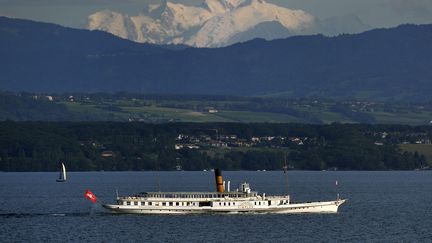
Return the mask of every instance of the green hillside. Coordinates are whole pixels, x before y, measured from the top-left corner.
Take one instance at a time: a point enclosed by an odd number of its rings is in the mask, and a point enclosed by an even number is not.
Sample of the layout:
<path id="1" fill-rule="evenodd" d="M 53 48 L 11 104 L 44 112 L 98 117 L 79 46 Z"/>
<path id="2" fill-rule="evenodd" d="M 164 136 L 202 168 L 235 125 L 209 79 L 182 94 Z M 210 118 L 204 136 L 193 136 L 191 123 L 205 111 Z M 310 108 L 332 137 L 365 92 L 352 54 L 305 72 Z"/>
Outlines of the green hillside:
<path id="1" fill-rule="evenodd" d="M 412 152 L 416 152 L 420 154 L 425 156 L 430 166 L 432 166 L 432 145 L 430 144 L 402 144 L 400 146 L 403 151 Z"/>
<path id="2" fill-rule="evenodd" d="M 292 99 L 253 97 L 170 95 L 143 95 L 122 93 L 116 94 L 47 94 L 25 93 L 0 93 L 0 120 L 29 121 L 117 121 L 130 122 L 134 121 L 155 123 L 176 122 L 232 122 L 249 123 L 254 122 L 285 123 L 328 124 L 335 122 L 344 123 L 388 124 L 429 125 L 432 120 L 432 104 L 428 103 L 419 104 L 381 103 L 364 101 L 346 100 Z"/>

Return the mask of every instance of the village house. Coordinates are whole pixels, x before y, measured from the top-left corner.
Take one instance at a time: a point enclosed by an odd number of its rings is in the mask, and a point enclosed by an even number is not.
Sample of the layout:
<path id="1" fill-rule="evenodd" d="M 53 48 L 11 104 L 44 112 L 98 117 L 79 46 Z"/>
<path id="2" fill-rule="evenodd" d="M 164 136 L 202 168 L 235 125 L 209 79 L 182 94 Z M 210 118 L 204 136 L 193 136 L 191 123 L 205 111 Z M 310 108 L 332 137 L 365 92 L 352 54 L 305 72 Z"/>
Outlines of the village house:
<path id="1" fill-rule="evenodd" d="M 114 155 L 113 151 L 104 151 L 100 153 L 101 157 L 106 158 L 113 157 Z"/>

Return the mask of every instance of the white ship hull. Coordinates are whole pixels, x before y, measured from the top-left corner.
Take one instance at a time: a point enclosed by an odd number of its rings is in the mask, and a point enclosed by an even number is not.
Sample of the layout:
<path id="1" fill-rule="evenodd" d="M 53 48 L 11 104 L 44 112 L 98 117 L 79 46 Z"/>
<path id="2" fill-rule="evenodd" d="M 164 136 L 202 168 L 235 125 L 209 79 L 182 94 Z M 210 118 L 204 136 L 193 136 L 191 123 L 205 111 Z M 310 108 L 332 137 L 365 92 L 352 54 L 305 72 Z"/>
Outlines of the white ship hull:
<path id="1" fill-rule="evenodd" d="M 269 207 L 270 206 L 252 207 L 245 208 L 241 206 L 211 207 L 212 206 L 198 207 L 182 207 L 180 208 L 176 206 L 152 206 L 118 205 L 112 204 L 114 205 L 105 204 L 104 207 L 115 213 L 138 214 L 187 214 L 220 213 L 234 214 L 241 213 L 267 213 L 280 214 L 303 213 L 337 213 L 339 206 L 347 200 L 337 200 L 335 201 L 300 203 L 295 203 L 284 205 Z"/>

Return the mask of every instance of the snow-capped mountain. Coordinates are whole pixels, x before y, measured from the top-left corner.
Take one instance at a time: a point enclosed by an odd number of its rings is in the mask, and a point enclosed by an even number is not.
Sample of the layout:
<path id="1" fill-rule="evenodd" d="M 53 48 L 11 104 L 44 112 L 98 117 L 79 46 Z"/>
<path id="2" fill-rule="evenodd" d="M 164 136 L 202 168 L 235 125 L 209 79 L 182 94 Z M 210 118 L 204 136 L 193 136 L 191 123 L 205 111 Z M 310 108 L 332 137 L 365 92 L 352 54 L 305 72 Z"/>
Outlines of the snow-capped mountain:
<path id="1" fill-rule="evenodd" d="M 332 36 L 342 33 L 359 33 L 373 28 L 365 24 L 355 15 L 338 16 L 320 20 L 301 10 L 293 10 L 268 3 L 263 0 L 205 0 L 200 6 L 187 6 L 182 4 L 166 1 L 156 4 L 150 4 L 143 9 L 139 15 L 131 16 L 107 10 L 96 12 L 88 17 L 88 30 L 103 30 L 123 38 L 143 43 L 164 44 L 183 44 L 198 47 L 220 47 L 257 38 L 263 38 L 269 40 L 277 38 L 284 38 L 295 35 L 303 35 L 320 33 L 326 35 Z"/>
<path id="2" fill-rule="evenodd" d="M 269 36 L 287 37 L 291 35 L 304 33 L 309 27 L 314 25 L 315 17 L 301 10 L 292 10 L 268 3 L 263 0 L 206 0 L 199 6 L 187 6 L 182 4 L 165 1 L 159 4 L 149 4 L 139 15 L 131 16 L 107 10 L 96 12 L 88 17 L 88 29 L 93 30 L 101 30 L 109 32 L 120 37 L 139 42 L 144 42 L 158 44 L 183 44 L 200 47 L 215 47 L 224 46 L 235 42 L 248 40 L 257 37 L 266 36 L 266 25 L 272 26 L 276 24 L 284 27 Z M 271 32 L 276 28 L 271 27 Z"/>

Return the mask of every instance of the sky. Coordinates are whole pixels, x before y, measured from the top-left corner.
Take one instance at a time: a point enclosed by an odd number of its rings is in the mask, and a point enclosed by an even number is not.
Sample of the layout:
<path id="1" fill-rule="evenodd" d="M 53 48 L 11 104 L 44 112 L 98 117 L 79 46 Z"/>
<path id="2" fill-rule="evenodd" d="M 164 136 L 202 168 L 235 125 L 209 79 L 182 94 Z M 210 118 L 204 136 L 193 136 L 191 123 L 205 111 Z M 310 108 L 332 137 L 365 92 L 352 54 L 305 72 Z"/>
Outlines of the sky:
<path id="1" fill-rule="evenodd" d="M 432 0 L 266 0 L 267 2 L 292 9 L 301 9 L 311 14 L 320 19 L 349 15 L 357 15 L 364 23 L 373 27 L 391 27 L 406 23 L 432 23 Z M 149 3 L 161 2 L 158 0 L 0 0 L 0 15 L 3 16 L 28 19 L 59 24 L 72 27 L 85 27 L 88 16 L 97 11 L 107 9 L 131 15 L 135 15 Z M 203 0 L 172 0 L 170 1 L 190 5 L 199 5 Z"/>

